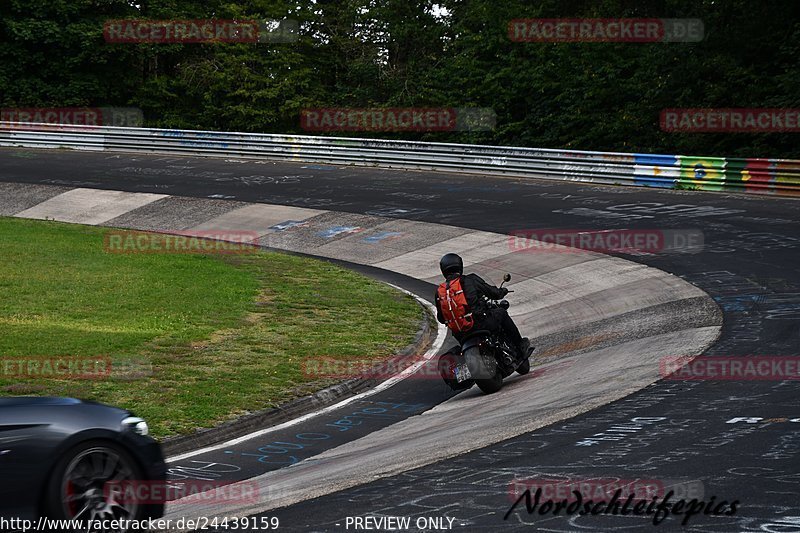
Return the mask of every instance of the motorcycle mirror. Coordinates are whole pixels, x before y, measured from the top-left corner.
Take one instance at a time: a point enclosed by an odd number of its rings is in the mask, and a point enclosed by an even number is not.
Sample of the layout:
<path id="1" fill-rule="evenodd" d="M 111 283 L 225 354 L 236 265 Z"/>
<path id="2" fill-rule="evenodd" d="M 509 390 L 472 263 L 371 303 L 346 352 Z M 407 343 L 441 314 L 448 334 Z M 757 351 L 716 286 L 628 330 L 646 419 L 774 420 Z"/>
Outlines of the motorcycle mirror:
<path id="1" fill-rule="evenodd" d="M 511 280 L 511 276 L 510 273 L 506 273 L 503 278 L 504 282 L 509 282 Z"/>

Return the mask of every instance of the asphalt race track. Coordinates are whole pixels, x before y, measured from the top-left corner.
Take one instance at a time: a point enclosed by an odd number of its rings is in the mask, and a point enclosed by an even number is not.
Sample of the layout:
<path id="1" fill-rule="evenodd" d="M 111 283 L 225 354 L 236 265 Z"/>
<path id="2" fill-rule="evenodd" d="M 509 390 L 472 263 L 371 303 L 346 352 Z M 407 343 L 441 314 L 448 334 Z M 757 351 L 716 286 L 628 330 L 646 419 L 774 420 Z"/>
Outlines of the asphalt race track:
<path id="1" fill-rule="evenodd" d="M 701 253 L 622 255 L 627 259 L 676 274 L 710 294 L 725 314 L 722 335 L 705 355 L 726 356 L 797 356 L 800 343 L 800 285 L 797 225 L 800 203 L 792 199 L 603 186 L 580 183 L 491 178 L 424 172 L 395 171 L 292 163 L 252 162 L 3 149 L 0 153 L 0 177 L 3 181 L 269 203 L 425 221 L 499 233 L 528 228 L 605 229 L 695 229 L 705 234 Z M 455 518 L 440 525 L 458 531 L 533 530 L 559 531 L 672 530 L 681 528 L 682 516 L 669 516 L 656 527 L 651 516 L 528 514 L 521 504 L 504 520 L 519 488 L 532 480 L 569 479 L 576 482 L 640 480 L 677 489 L 675 499 L 696 497 L 715 504 L 739 502 L 733 516 L 700 513 L 690 518 L 683 530 L 699 532 L 800 531 L 800 406 L 797 381 L 761 380 L 735 381 L 683 381 L 666 379 L 611 404 L 539 430 L 410 471 L 265 513 L 280 518 L 281 530 L 346 531 L 347 517 L 388 516 Z M 365 422 L 341 439 L 356 438 L 426 410 L 450 397 L 442 388 L 417 395 L 411 384 L 402 384 L 345 407 Z M 175 467 L 191 476 L 202 470 L 213 475 L 235 463 L 244 478 L 308 458 L 331 446 L 297 448 L 282 462 L 234 462 L 223 447 L 202 458 L 188 458 Z M 301 430 L 294 427 L 274 433 L 274 442 L 286 442 Z M 430 285 L 399 279 L 421 295 L 431 297 Z M 301 429 L 308 433 L 328 421 L 318 420 Z"/>

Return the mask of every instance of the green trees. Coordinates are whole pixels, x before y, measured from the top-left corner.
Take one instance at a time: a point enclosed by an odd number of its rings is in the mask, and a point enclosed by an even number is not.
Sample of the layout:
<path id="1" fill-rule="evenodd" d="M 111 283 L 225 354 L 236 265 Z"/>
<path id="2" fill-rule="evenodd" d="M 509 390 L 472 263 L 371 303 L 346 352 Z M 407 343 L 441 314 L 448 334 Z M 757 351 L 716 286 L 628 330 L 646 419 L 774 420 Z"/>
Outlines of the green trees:
<path id="1" fill-rule="evenodd" d="M 0 3 L 0 107 L 19 107 L 104 105 L 128 100 L 135 89 L 136 80 L 130 77 L 130 62 L 135 59 L 134 50 L 117 50 L 104 46 L 102 33 L 103 23 L 108 18 L 130 16 L 136 12 L 124 0 L 5 0 Z"/>
<path id="2" fill-rule="evenodd" d="M 625 0 L 547 0 L 533 4 L 520 0 L 298 0 L 291 2 L 276 0 L 5 0 L 0 7 L 0 107 L 138 106 L 150 126 L 262 132 L 300 133 L 300 110 L 306 107 L 485 107 L 494 109 L 498 120 L 494 132 L 358 133 L 365 136 L 595 150 L 744 156 L 799 157 L 792 133 L 667 133 L 659 128 L 659 114 L 663 108 L 700 107 L 800 107 L 800 4 L 791 0 L 762 3 L 739 0 L 655 0 L 647 4 Z M 705 26 L 705 38 L 699 43 L 516 43 L 508 37 L 508 22 L 514 18 L 607 17 L 700 18 Z M 162 19 L 216 18 L 241 20 L 290 19 L 300 22 L 299 39 L 292 43 L 108 44 L 101 31 L 105 20 L 123 18 Z"/>

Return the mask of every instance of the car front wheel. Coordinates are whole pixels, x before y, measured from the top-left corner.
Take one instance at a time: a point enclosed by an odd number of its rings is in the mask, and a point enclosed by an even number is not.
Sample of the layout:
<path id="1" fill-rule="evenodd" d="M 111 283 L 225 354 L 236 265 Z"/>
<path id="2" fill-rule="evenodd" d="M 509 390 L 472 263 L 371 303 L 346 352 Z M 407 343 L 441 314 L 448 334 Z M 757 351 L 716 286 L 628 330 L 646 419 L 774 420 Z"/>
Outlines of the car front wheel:
<path id="1" fill-rule="evenodd" d="M 86 521 L 121 520 L 141 520 L 147 516 L 147 506 L 152 503 L 141 499 L 142 494 L 149 492 L 147 482 L 143 480 L 142 469 L 124 449 L 114 443 L 101 441 L 88 441 L 72 448 L 59 460 L 49 481 L 44 505 L 47 515 L 53 518 L 72 519 Z"/>

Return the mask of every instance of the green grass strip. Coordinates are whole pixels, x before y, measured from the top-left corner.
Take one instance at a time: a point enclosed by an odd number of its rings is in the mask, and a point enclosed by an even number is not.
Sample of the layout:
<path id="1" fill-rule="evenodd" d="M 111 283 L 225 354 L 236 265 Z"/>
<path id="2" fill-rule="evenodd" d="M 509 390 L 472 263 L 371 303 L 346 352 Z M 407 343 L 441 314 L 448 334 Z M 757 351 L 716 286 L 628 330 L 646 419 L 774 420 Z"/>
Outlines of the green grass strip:
<path id="1" fill-rule="evenodd" d="M 104 247 L 104 228 L 0 217 L 0 391 L 5 395 L 57 395 L 91 399 L 128 408 L 147 419 L 154 435 L 162 437 L 213 425 L 241 414 L 275 406 L 335 382 L 304 373 L 303 360 L 320 357 L 357 360 L 386 357 L 413 340 L 422 314 L 414 299 L 392 288 L 326 262 L 277 253 L 261 252 L 239 255 L 158 253 L 122 254 L 108 253 Z M 90 358 L 109 357 L 111 373 L 96 377 L 44 374 L 45 365 L 55 357 Z M 38 364 L 33 371 L 20 371 L 19 365 Z"/>

